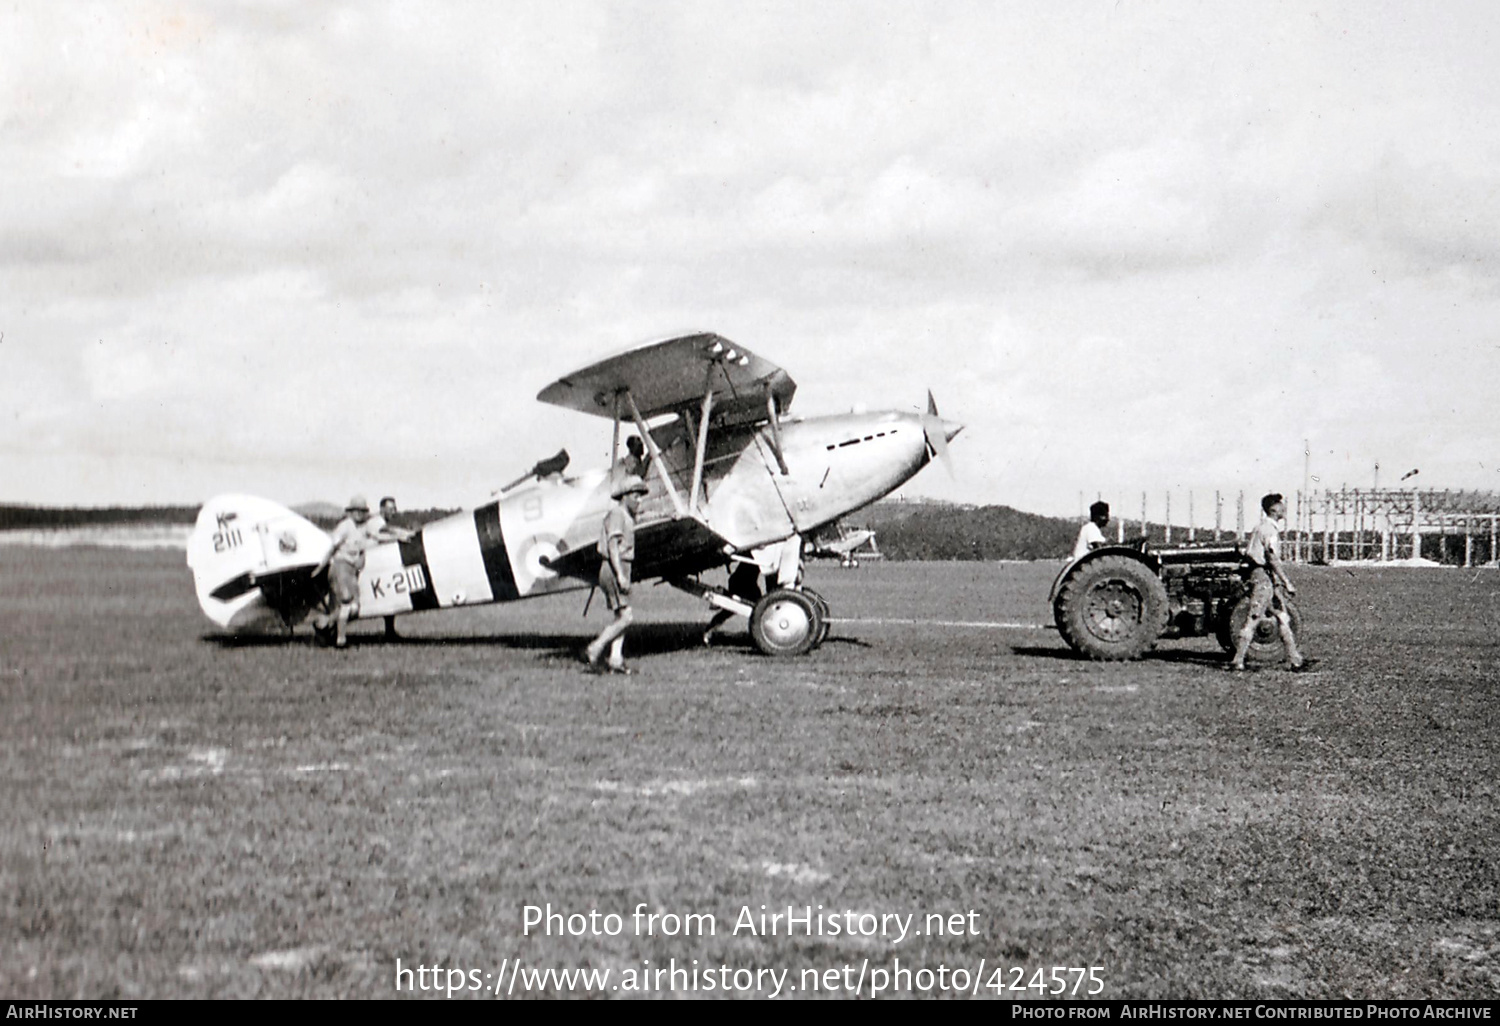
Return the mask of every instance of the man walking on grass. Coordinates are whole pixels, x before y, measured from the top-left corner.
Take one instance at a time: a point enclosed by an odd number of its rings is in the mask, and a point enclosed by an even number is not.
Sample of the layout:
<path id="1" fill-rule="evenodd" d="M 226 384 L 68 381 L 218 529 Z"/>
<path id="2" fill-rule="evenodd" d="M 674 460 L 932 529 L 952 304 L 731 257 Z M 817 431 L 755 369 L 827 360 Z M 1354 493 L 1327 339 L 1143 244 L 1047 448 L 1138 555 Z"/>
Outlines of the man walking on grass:
<path id="1" fill-rule="evenodd" d="M 623 636 L 633 619 L 629 600 L 635 545 L 635 520 L 642 496 L 650 490 L 640 477 L 632 474 L 616 480 L 611 495 L 617 501 L 604 516 L 598 550 L 603 560 L 600 568 L 598 582 L 614 618 L 587 647 L 585 657 L 591 672 L 632 673 L 623 658 Z M 610 652 L 606 668 L 599 663 L 607 647 Z"/>
<path id="2" fill-rule="evenodd" d="M 1295 595 L 1296 590 L 1285 573 L 1279 553 L 1279 521 L 1285 517 L 1286 509 L 1283 495 L 1273 492 L 1262 498 L 1263 519 L 1252 532 L 1246 545 L 1245 554 L 1250 566 L 1248 583 L 1251 589 L 1249 618 L 1238 636 L 1235 651 L 1228 669 L 1241 672 L 1246 669 L 1246 657 L 1253 638 L 1262 621 L 1268 616 L 1275 618 L 1290 670 L 1301 671 L 1306 664 L 1297 643 L 1283 597 Z"/>

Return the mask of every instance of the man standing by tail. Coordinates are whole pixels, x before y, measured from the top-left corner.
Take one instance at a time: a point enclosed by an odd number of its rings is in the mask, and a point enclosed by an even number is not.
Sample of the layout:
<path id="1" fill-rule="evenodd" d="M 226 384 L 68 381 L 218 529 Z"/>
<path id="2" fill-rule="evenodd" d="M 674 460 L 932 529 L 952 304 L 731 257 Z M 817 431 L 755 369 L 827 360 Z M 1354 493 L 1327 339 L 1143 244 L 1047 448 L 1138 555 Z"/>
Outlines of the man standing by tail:
<path id="1" fill-rule="evenodd" d="M 632 474 L 615 480 L 611 496 L 617 501 L 605 515 L 597 548 L 602 558 L 598 582 L 614 618 L 586 648 L 586 658 L 590 671 L 603 672 L 599 661 L 608 647 L 609 653 L 607 668 L 610 673 L 627 674 L 631 672 L 623 659 L 623 635 L 634 618 L 629 602 L 635 545 L 635 520 L 642 496 L 650 490 L 640 477 Z"/>
<path id="2" fill-rule="evenodd" d="M 371 514 L 368 502 L 363 496 L 357 495 L 350 499 L 345 511 L 347 516 L 336 526 L 332 536 L 332 547 L 314 571 L 314 577 L 326 567 L 328 571 L 329 597 L 334 624 L 330 624 L 330 611 L 321 612 L 314 622 L 316 636 L 321 643 L 326 644 L 329 627 L 336 624 L 335 646 L 341 649 L 347 646 L 346 629 L 349 619 L 358 614 L 358 577 L 365 564 L 365 552 L 380 540 L 368 529 Z"/>
<path id="3" fill-rule="evenodd" d="M 1245 555 L 1250 565 L 1249 583 L 1251 588 L 1249 617 L 1237 640 L 1236 648 L 1229 668 L 1234 671 L 1246 670 L 1246 657 L 1253 638 L 1262 620 L 1269 615 L 1275 618 L 1284 647 L 1288 665 L 1294 671 L 1302 670 L 1306 662 L 1299 650 L 1289 615 L 1281 597 L 1295 595 L 1296 591 L 1285 573 L 1279 554 L 1279 521 L 1285 516 L 1286 508 L 1283 495 L 1271 492 L 1262 498 L 1263 518 L 1252 532 L 1246 545 Z"/>
<path id="4" fill-rule="evenodd" d="M 372 534 L 380 541 L 407 541 L 415 535 L 414 531 L 398 526 L 394 522 L 398 514 L 397 502 L 393 496 L 385 496 L 380 500 L 379 511 L 367 524 L 367 531 Z M 387 615 L 385 619 L 385 640 L 390 641 L 401 639 L 395 624 L 395 616 Z"/>

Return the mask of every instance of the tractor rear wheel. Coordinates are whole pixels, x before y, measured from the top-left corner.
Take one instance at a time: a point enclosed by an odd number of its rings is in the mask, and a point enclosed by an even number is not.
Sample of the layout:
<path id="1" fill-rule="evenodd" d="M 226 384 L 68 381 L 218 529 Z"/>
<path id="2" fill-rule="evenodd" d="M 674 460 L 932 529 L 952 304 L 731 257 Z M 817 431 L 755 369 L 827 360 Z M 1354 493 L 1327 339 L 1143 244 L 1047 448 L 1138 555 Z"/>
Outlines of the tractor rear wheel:
<path id="1" fill-rule="evenodd" d="M 1054 606 L 1054 616 L 1062 636 L 1074 650 L 1095 660 L 1112 661 L 1136 659 L 1152 648 L 1168 624 L 1169 604 L 1166 590 L 1151 568 L 1130 556 L 1111 555 L 1085 561 L 1074 569 L 1061 585 Z"/>
<path id="2" fill-rule="evenodd" d="M 804 592 L 790 589 L 778 589 L 770 592 L 756 603 L 750 616 L 750 631 L 752 639 L 762 653 L 773 656 L 788 656 L 805 654 L 815 646 L 823 629 L 823 618 L 818 603 Z"/>

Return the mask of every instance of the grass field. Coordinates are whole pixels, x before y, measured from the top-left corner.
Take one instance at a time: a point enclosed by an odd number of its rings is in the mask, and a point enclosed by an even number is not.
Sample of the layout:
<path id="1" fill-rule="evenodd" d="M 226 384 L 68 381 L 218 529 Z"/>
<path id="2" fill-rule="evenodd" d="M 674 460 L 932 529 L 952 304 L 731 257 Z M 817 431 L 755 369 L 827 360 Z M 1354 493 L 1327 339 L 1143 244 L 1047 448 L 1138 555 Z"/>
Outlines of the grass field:
<path id="1" fill-rule="evenodd" d="M 605 620 L 599 608 L 580 620 L 581 596 L 404 618 L 405 643 L 383 644 L 378 623 L 357 625 L 349 652 L 317 650 L 307 637 L 245 644 L 212 637 L 179 552 L 0 548 L 0 991 L 7 997 L 392 997 L 399 962 L 492 974 L 506 965 L 631 970 L 672 964 L 781 971 L 802 996 L 803 969 L 985 967 L 981 997 L 1052 966 L 1101 966 L 1105 997 L 1495 998 L 1500 992 L 1500 672 L 1500 571 L 1307 569 L 1296 572 L 1316 673 L 1227 675 L 1212 641 L 1169 643 L 1141 663 L 1105 666 L 1072 659 L 1055 633 L 1043 625 L 1053 565 L 889 563 L 810 572 L 842 621 L 824 648 L 803 659 L 763 659 L 738 635 L 712 651 L 697 646 L 701 607 L 669 589 L 641 589 L 629 652 L 641 673 L 628 679 L 583 676 L 574 653 Z M 730 933 L 741 907 L 878 913 L 976 913 L 977 936 L 769 937 Z M 523 907 L 550 904 L 555 911 L 621 913 L 620 936 L 524 936 Z M 628 914 L 641 902 L 651 911 L 716 915 L 715 936 L 636 936 Z"/>

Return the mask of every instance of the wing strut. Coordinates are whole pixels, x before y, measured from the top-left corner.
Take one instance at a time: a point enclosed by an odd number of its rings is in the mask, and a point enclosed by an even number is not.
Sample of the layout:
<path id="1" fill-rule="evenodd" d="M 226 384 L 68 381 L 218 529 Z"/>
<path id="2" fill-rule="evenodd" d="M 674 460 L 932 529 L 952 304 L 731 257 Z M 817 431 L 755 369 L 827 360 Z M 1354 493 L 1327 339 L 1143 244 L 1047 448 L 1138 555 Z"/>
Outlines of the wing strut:
<path id="1" fill-rule="evenodd" d="M 611 469 L 617 465 L 619 458 L 620 428 L 621 418 L 620 401 L 620 393 L 616 392 L 614 398 L 612 444 L 610 462 Z"/>
<path id="2" fill-rule="evenodd" d="M 628 405 L 640 436 L 651 456 L 651 466 L 663 483 L 676 513 L 680 517 L 688 515 L 681 497 L 666 471 L 664 459 L 641 414 L 628 387 L 622 393 Z"/>
<path id="3" fill-rule="evenodd" d="M 779 423 L 779 413 L 774 393 L 768 383 L 765 390 L 766 396 L 768 418 L 771 425 L 772 447 L 780 472 L 784 476 L 789 475 L 789 470 L 783 456 L 781 434 Z"/>
<path id="4" fill-rule="evenodd" d="M 713 404 L 713 375 L 718 362 L 709 362 L 704 394 L 696 437 L 695 458 L 691 482 L 690 501 L 695 511 L 701 511 L 705 496 L 700 497 L 700 493 L 706 456 L 709 422 Z"/>

